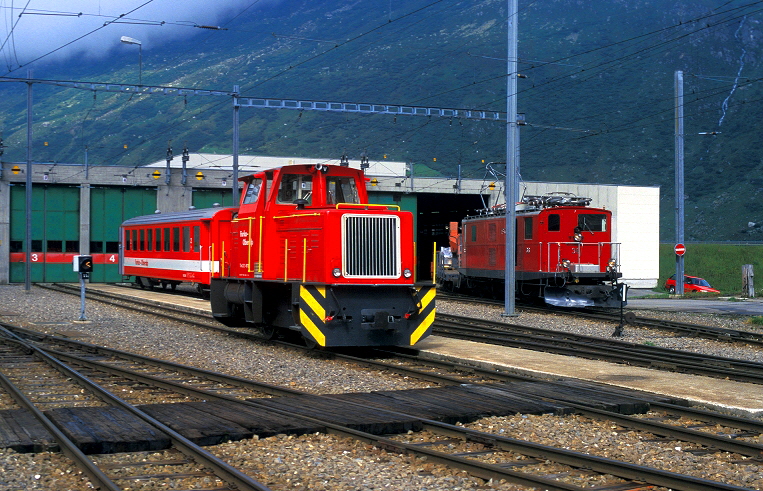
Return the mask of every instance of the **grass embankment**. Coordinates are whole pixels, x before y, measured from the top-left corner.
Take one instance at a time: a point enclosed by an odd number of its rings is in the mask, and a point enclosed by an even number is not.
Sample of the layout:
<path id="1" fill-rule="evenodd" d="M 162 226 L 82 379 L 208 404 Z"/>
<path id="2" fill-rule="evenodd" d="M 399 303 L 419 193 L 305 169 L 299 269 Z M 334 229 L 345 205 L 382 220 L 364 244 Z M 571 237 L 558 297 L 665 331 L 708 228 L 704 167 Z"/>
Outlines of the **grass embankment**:
<path id="1" fill-rule="evenodd" d="M 752 264 L 755 272 L 759 276 L 754 282 L 756 297 L 763 295 L 763 244 L 738 245 L 690 243 L 686 247 L 687 251 L 684 257 L 684 271 L 686 275 L 703 277 L 715 288 L 721 291 L 722 295 L 738 296 L 742 294 L 743 287 L 742 278 L 742 264 Z M 666 279 L 675 272 L 675 255 L 673 251 L 673 244 L 660 244 L 660 279 L 657 291 L 664 291 L 663 285 Z"/>

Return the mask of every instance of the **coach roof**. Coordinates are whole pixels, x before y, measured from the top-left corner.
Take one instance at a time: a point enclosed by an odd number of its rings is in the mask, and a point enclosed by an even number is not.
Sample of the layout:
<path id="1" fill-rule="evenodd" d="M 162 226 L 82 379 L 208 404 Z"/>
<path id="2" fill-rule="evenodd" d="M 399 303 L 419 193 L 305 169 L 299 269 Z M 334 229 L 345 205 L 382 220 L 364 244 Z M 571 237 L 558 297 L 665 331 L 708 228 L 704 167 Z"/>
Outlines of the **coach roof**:
<path id="1" fill-rule="evenodd" d="M 229 208 L 215 207 L 211 208 L 196 209 L 182 212 L 158 213 L 131 218 L 123 222 L 123 226 L 147 225 L 154 224 L 176 222 L 193 221 L 210 220 L 219 212 L 227 210 L 237 210 L 237 208 Z"/>

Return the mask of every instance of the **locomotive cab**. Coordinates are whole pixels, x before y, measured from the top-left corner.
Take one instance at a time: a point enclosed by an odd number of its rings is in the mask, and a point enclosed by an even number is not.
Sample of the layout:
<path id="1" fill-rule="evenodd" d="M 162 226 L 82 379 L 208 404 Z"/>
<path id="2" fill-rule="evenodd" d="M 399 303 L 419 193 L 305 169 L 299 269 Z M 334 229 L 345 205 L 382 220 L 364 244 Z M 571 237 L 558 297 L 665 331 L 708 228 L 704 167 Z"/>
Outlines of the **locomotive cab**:
<path id="1" fill-rule="evenodd" d="M 415 261 L 412 214 L 394 205 L 369 204 L 363 171 L 348 167 L 318 164 L 288 166 L 242 177 L 244 187 L 238 213 L 232 224 L 222 276 L 213 280 L 211 290 L 213 316 L 230 325 L 253 325 L 275 329 L 299 331 L 308 342 L 322 346 L 413 345 L 427 335 L 434 316 L 434 284 L 414 284 Z"/>

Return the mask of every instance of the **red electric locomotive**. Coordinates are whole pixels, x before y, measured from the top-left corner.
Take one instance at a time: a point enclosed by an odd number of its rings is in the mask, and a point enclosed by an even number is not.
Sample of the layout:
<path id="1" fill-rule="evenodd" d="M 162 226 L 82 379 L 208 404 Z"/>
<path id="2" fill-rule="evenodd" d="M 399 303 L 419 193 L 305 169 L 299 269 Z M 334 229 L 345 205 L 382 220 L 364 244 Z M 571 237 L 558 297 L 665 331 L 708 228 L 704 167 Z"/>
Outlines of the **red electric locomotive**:
<path id="1" fill-rule="evenodd" d="M 541 298 L 553 306 L 576 307 L 598 306 L 619 307 L 624 300 L 623 289 L 617 280 L 622 276 L 619 270 L 619 244 L 611 242 L 612 213 L 605 209 L 588 207 L 592 199 L 578 197 L 563 193 L 544 196 L 526 196 L 517 206 L 516 235 L 516 295 L 521 298 Z M 451 223 L 451 259 L 441 260 L 442 266 L 438 271 L 438 279 L 443 289 L 464 290 L 482 295 L 500 295 L 504 291 L 506 222 L 505 207 L 499 207 L 474 216 L 464 218 L 458 233 L 458 223 Z"/>
<path id="2" fill-rule="evenodd" d="M 428 335 L 435 314 L 434 283 L 414 283 L 415 259 L 412 215 L 392 205 L 369 205 L 363 172 L 349 167 L 318 165 L 293 165 L 261 172 L 241 178 L 243 188 L 239 207 L 167 214 L 168 225 L 159 225 L 160 214 L 127 220 L 123 226 L 123 274 L 136 274 L 134 267 L 151 267 L 154 262 L 142 240 L 147 242 L 149 234 L 133 227 L 153 227 L 154 242 L 159 228 L 165 244 L 165 230 L 169 229 L 171 245 L 175 242 L 174 228 L 178 228 L 178 254 L 196 254 L 196 269 L 182 259 L 159 252 L 167 271 L 163 276 L 144 269 L 140 276 L 173 281 L 184 278 L 208 285 L 213 316 L 221 323 L 232 326 L 257 326 L 267 335 L 273 335 L 277 330 L 298 331 L 311 344 L 323 346 L 358 346 L 413 345 Z"/>

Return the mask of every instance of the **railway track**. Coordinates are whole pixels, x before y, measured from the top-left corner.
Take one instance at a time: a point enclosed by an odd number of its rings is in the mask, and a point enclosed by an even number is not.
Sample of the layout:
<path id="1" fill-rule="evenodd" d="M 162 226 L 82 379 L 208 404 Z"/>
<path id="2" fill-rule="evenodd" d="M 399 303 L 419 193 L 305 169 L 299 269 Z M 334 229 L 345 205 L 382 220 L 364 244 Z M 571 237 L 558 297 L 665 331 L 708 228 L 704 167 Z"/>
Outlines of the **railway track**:
<path id="1" fill-rule="evenodd" d="M 270 488 L 244 474 L 133 405 L 126 402 L 46 351 L 23 339 L 3 326 L 0 330 L 2 337 L 3 356 L 0 362 L 0 381 L 7 394 L 22 408 L 32 413 L 56 441 L 61 451 L 74 462 L 96 487 L 103 490 L 119 491 L 125 488 L 117 483 L 123 481 L 150 481 L 161 487 L 170 481 L 174 487 L 181 486 L 189 489 L 213 486 L 221 491 L 234 490 L 266 491 Z M 90 459 L 39 407 L 74 407 L 84 404 L 127 413 L 135 419 L 143 421 L 165 436 L 170 446 L 169 457 L 158 461 L 144 460 L 139 467 L 130 462 L 111 462 L 106 466 L 99 465 L 97 460 Z M 132 470 L 137 467 L 142 471 L 138 477 Z"/>
<path id="2" fill-rule="evenodd" d="M 433 332 L 439 335 L 485 343 L 528 349 L 631 365 L 734 380 L 763 385 L 763 364 L 747 361 L 652 346 L 629 343 L 611 339 L 560 332 L 514 324 L 490 321 L 444 314 L 439 314 L 433 326 Z"/>
<path id="3" fill-rule="evenodd" d="M 686 336 L 731 342 L 740 342 L 763 348 L 763 334 L 743 330 L 722 328 L 647 317 L 637 315 L 633 312 L 626 312 L 623 320 L 628 324 L 663 331 L 674 332 Z M 522 311 L 546 314 L 550 313 L 606 322 L 610 322 L 614 325 L 619 325 L 622 317 L 618 309 L 574 309 L 524 305 L 519 307 Z M 503 306 L 503 302 L 438 291 L 438 298 L 486 305 Z"/>
<path id="4" fill-rule="evenodd" d="M 560 447 L 542 445 L 472 430 L 431 420 L 419 419 L 416 424 L 421 433 L 390 438 L 358 431 L 327 421 L 268 407 L 268 409 L 287 417 L 305 419 L 324 428 L 330 433 L 361 440 L 386 450 L 423 456 L 429 460 L 464 470 L 484 479 L 502 479 L 521 484 L 549 489 L 576 490 L 584 488 L 569 483 L 584 480 L 637 489 L 659 486 L 691 490 L 738 490 L 743 488 L 566 450 Z M 62 360 L 70 367 L 78 367 L 77 371 L 102 372 L 111 378 L 118 377 L 128 379 L 129 383 L 176 392 L 183 397 L 194 397 L 206 400 L 219 399 L 253 407 L 259 404 L 250 391 L 266 394 L 294 395 L 295 391 L 192 368 L 74 341 L 18 329 L 16 335 L 24 334 L 38 346 L 28 348 Z M 675 427 L 580 406 L 574 409 L 589 418 L 604 418 L 622 426 L 695 443 L 708 447 L 755 457 L 763 456 L 763 446 L 686 429 L 682 430 Z M 167 474 L 153 474 L 132 458 L 126 462 L 104 464 L 112 476 L 130 475 L 126 479 L 137 479 L 132 467 L 140 470 L 139 479 L 168 479 Z M 165 466 L 170 462 L 185 470 L 181 474 L 185 479 L 198 478 L 201 471 L 186 470 L 187 460 L 170 458 L 156 463 Z M 484 394 L 499 397 L 499 392 L 486 385 Z M 749 425 L 744 431 L 753 432 L 757 428 Z M 732 417 L 725 422 L 730 425 Z"/>

